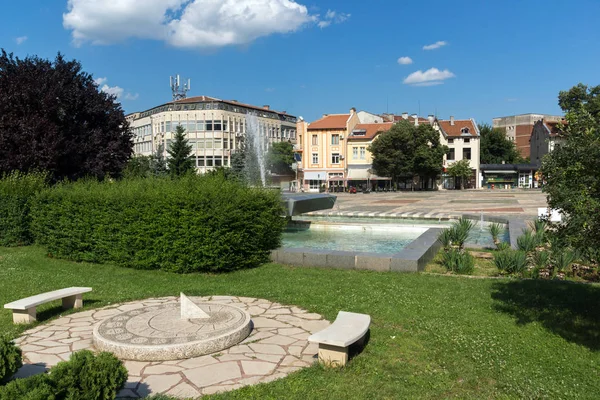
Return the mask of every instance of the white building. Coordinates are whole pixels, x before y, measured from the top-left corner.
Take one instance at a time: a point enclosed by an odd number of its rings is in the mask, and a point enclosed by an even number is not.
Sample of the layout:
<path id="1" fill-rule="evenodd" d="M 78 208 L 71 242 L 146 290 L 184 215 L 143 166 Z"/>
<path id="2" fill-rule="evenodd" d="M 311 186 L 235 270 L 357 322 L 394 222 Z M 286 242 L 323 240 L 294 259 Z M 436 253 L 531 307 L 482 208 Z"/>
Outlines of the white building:
<path id="1" fill-rule="evenodd" d="M 199 96 L 171 102 L 158 106 L 146 111 L 133 113 L 126 116 L 134 135 L 134 154 L 148 156 L 156 153 L 162 144 L 164 157 L 173 138 L 176 127 L 180 125 L 185 129 L 186 137 L 192 146 L 192 153 L 195 157 L 198 172 L 205 172 L 217 167 L 231 165 L 231 154 L 238 149 L 247 132 L 246 115 L 252 113 L 257 117 L 258 128 L 268 143 L 283 141 L 289 141 L 296 144 L 296 117 L 288 114 L 284 111 L 274 111 L 267 105 L 260 107 L 241 103 L 235 100 L 223 100 L 206 96 Z"/>

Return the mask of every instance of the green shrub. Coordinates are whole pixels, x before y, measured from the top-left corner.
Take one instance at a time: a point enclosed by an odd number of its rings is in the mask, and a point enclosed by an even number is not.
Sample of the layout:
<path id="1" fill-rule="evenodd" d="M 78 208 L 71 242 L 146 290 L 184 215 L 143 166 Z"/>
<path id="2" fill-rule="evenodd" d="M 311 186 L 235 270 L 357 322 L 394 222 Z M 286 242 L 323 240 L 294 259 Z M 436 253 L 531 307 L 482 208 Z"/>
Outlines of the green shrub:
<path id="1" fill-rule="evenodd" d="M 505 242 L 499 242 L 497 245 L 497 250 L 501 251 L 510 249 L 511 247 L 509 243 Z"/>
<path id="2" fill-rule="evenodd" d="M 128 373 L 122 362 L 111 353 L 103 352 L 95 355 L 90 351 L 85 350 L 73 353 L 69 361 L 61 362 L 51 369 L 50 376 L 56 389 L 57 398 L 73 400 L 113 400 L 127 380 Z"/>
<path id="3" fill-rule="evenodd" d="M 490 224 L 488 230 L 489 228 L 490 235 L 492 236 L 493 242 L 497 247 L 500 242 L 499 237 L 502 230 L 502 226 L 498 223 L 493 223 L 491 224 Z"/>
<path id="4" fill-rule="evenodd" d="M 533 256 L 532 259 L 533 263 L 537 269 L 542 269 L 547 268 L 550 257 L 550 255 L 548 251 L 536 251 Z"/>
<path id="5" fill-rule="evenodd" d="M 531 252 L 535 249 L 538 244 L 538 241 L 536 237 L 530 229 L 524 230 L 522 235 L 517 238 L 517 245 L 518 249 L 527 253 Z"/>
<path id="6" fill-rule="evenodd" d="M 32 244 L 33 238 L 30 227 L 31 222 L 30 211 L 31 201 L 34 195 L 43 189 L 46 185 L 46 175 L 38 173 L 25 174 L 15 171 L 15 172 L 5 175 L 0 179 L 0 246 L 18 246 Z"/>
<path id="7" fill-rule="evenodd" d="M 527 263 L 527 257 L 525 251 L 518 251 L 507 249 L 508 250 L 499 251 L 494 254 L 494 263 L 498 270 L 504 273 L 511 274 L 521 274 L 526 271 Z"/>
<path id="8" fill-rule="evenodd" d="M 0 384 L 7 382 L 17 371 L 22 365 L 22 355 L 21 351 L 13 342 L 3 338 L 0 338 Z"/>
<path id="9" fill-rule="evenodd" d="M 555 267 L 557 272 L 562 272 L 569 269 L 571 265 L 575 260 L 576 256 L 574 252 L 570 250 L 563 249 L 559 251 L 553 255 L 553 263 Z"/>
<path id="10" fill-rule="evenodd" d="M 284 226 L 283 209 L 279 192 L 246 186 L 234 180 L 228 180 L 219 175 L 201 176 L 190 175 L 176 180 L 156 178 L 125 180 L 112 183 L 87 181 L 59 185 L 38 195 L 32 211 L 34 229 L 38 244 L 46 245 L 51 255 L 76 261 L 111 262 L 122 266 L 143 269 L 159 269 L 182 273 L 204 271 L 227 271 L 255 267 L 269 260 L 270 251 L 279 247 Z"/>
<path id="11" fill-rule="evenodd" d="M 462 249 L 469 236 L 471 230 L 473 226 L 473 222 L 471 220 L 460 218 L 457 222 L 456 221 L 451 229 L 451 235 L 453 244 L 458 247 Z"/>
<path id="12" fill-rule="evenodd" d="M 26 378 L 16 379 L 8 383 L 6 386 L 0 387 L 0 400 L 53 400 L 57 399 L 56 394 L 56 390 L 50 377 L 46 374 L 39 374 Z"/>
<path id="13" fill-rule="evenodd" d="M 438 240 L 442 245 L 444 249 L 448 249 L 451 247 L 452 243 L 452 233 L 451 228 L 446 228 L 441 231 L 438 236 Z"/>
<path id="14" fill-rule="evenodd" d="M 451 249 L 447 252 L 443 253 L 442 263 L 448 271 L 454 272 L 458 274 L 468 274 L 472 273 L 474 269 L 475 263 L 474 257 L 469 254 L 468 252 L 464 252 L 457 249 Z"/>

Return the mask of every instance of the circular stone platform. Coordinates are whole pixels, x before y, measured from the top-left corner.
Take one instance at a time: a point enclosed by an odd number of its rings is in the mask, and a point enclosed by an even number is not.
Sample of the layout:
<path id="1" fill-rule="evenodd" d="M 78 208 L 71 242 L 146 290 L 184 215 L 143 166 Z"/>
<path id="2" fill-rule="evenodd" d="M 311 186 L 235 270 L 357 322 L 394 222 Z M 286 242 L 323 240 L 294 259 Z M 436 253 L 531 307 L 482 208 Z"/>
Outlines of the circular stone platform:
<path id="1" fill-rule="evenodd" d="M 182 319 L 179 301 L 124 312 L 108 318 L 95 327 L 93 333 L 93 343 L 98 350 L 111 352 L 121 359 L 144 361 L 166 361 L 192 358 L 216 352 L 230 347 L 244 340 L 250 333 L 252 328 L 250 314 L 233 305 L 195 301 L 190 298 L 193 303 L 208 314 L 209 318 Z"/>
<path id="2" fill-rule="evenodd" d="M 203 395 L 235 389 L 248 385 L 273 381 L 315 363 L 318 346 L 307 341 L 308 336 L 327 327 L 330 323 L 318 314 L 310 313 L 297 307 L 284 305 L 264 299 L 228 296 L 194 297 L 195 301 L 232 305 L 245 311 L 252 316 L 253 328 L 248 337 L 236 345 L 213 354 L 183 360 L 161 361 L 123 361 L 130 374 L 125 387 L 119 394 L 119 398 L 136 398 L 156 394 L 164 394 L 180 398 L 196 398 Z M 165 297 L 112 305 L 102 308 L 72 313 L 27 330 L 15 341 L 23 351 L 23 366 L 16 377 L 23 377 L 42 372 L 64 360 L 68 360 L 72 353 L 84 349 L 94 350 L 92 335 L 94 326 L 106 319 L 128 311 L 179 302 L 179 297 Z"/>

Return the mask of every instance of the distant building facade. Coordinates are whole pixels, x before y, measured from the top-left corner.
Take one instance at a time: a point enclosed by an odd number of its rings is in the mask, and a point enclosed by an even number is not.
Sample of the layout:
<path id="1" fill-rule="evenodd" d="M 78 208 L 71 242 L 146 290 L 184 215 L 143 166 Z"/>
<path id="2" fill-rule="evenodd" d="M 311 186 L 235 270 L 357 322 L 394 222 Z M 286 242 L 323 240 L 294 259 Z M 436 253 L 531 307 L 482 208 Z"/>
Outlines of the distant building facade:
<path id="1" fill-rule="evenodd" d="M 539 120 L 535 124 L 533 128 L 530 140 L 530 145 L 531 163 L 541 166 L 542 157 L 551 152 L 562 143 L 563 139 L 559 136 L 560 130 L 560 124 L 565 123 L 563 120 L 558 122 L 554 121 Z"/>
<path id="2" fill-rule="evenodd" d="M 518 115 L 493 118 L 493 128 L 499 128 L 505 130 L 507 138 L 508 138 L 515 143 L 518 150 L 522 157 L 530 157 L 530 139 L 535 123 L 540 120 L 543 119 L 549 122 L 556 122 L 560 121 L 564 118 L 560 116 L 541 114 L 521 114 Z"/>
<path id="3" fill-rule="evenodd" d="M 475 119 L 456 119 L 452 116 L 447 120 L 441 120 L 433 119 L 433 127 L 441 133 L 440 138 L 441 144 L 448 146 L 449 150 L 447 154 L 444 158 L 444 171 L 442 178 L 441 187 L 445 189 L 455 189 L 457 184 L 454 178 L 447 174 L 447 169 L 455 162 L 467 159 L 472 170 L 472 174 L 464 184 L 464 188 L 481 188 L 480 165 L 480 133 Z M 430 122 L 433 116 L 430 116 Z"/>
<path id="4" fill-rule="evenodd" d="M 246 115 L 251 114 L 256 115 L 257 128 L 265 139 L 267 148 L 272 142 L 288 141 L 296 145 L 297 137 L 297 118 L 284 111 L 274 111 L 268 106 L 257 106 L 241 103 L 235 100 L 223 100 L 206 96 L 198 96 L 166 103 L 143 112 L 138 112 L 127 115 L 126 118 L 134 135 L 134 154 L 148 156 L 156 153 L 162 145 L 163 155 L 167 157 L 167 150 L 173 138 L 176 127 L 180 125 L 185 129 L 186 137 L 191 145 L 197 171 L 201 173 L 223 166 L 230 166 L 232 153 L 239 150 L 247 132 Z"/>

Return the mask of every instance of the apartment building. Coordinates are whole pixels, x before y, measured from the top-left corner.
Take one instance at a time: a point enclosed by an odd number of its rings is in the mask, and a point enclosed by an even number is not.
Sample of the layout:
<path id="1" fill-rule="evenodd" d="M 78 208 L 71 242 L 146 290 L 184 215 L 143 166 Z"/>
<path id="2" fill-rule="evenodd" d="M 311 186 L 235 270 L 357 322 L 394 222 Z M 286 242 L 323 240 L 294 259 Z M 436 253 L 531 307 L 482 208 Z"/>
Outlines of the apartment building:
<path id="1" fill-rule="evenodd" d="M 262 107 L 241 103 L 236 100 L 223 100 L 206 96 L 198 96 L 170 102 L 150 109 L 146 111 L 133 113 L 126 116 L 134 135 L 134 154 L 139 155 L 154 155 L 162 146 L 164 157 L 173 138 L 176 127 L 180 125 L 184 128 L 195 159 L 197 171 L 203 173 L 218 167 L 231 165 L 231 154 L 240 148 L 242 142 L 246 136 L 248 128 L 247 118 L 250 114 L 256 123 L 252 129 L 257 129 L 265 141 L 265 147 L 274 142 L 287 141 L 296 144 L 296 128 L 297 118 L 284 111 L 271 110 L 268 104 Z"/>
<path id="2" fill-rule="evenodd" d="M 364 187 L 386 187 L 390 178 L 377 176 L 372 169 L 372 156 L 368 149 L 379 133 L 389 130 L 395 123 L 405 120 L 417 126 L 421 124 L 429 124 L 439 133 L 441 143 L 449 147 L 449 153 L 443 158 L 444 171 L 455 162 L 464 159 L 469 159 L 473 173 L 464 186 L 471 188 L 480 188 L 480 137 L 476 122 L 472 119 L 457 120 L 452 117 L 448 120 L 439 120 L 432 115 L 425 118 L 405 113 L 398 115 L 387 114 L 381 117 L 385 122 L 373 123 L 361 123 L 359 115 L 353 108 L 349 114 L 339 114 L 325 115 L 320 119 L 310 124 L 305 121 L 298 121 L 299 151 L 303 153 L 302 161 L 303 189 L 307 191 L 318 191 L 324 188 L 330 191 L 337 191 L 351 186 Z M 441 181 L 422 182 L 420 188 L 443 188 L 452 189 L 456 185 L 455 181 L 444 172 Z M 406 183 L 400 188 L 408 188 L 412 183 Z"/>
<path id="3" fill-rule="evenodd" d="M 301 120 L 297 125 L 297 130 L 301 139 L 298 151 L 302 152 L 302 164 L 303 190 L 308 191 L 318 191 L 324 188 L 336 188 L 343 187 L 346 178 L 347 158 L 346 138 L 359 122 L 358 114 L 353 107 L 348 114 L 326 114 L 320 119 L 309 124 Z"/>
<path id="4" fill-rule="evenodd" d="M 548 122 L 559 122 L 564 118 L 560 116 L 541 114 L 531 114 L 522 114 L 518 115 L 493 118 L 493 128 L 498 128 L 503 129 L 506 133 L 507 138 L 514 142 L 522 157 L 530 157 L 530 139 L 535 123 L 542 119 Z"/>
<path id="5" fill-rule="evenodd" d="M 455 162 L 465 159 L 469 160 L 472 171 L 472 175 L 465 183 L 465 188 L 481 188 L 480 155 L 480 133 L 474 119 L 468 119 L 456 120 L 452 115 L 449 120 L 442 120 L 434 119 L 433 124 L 434 128 L 440 132 L 440 140 L 442 144 L 448 146 L 449 150 L 447 154 L 444 158 L 444 172 L 442 176 L 441 188 L 448 189 L 455 189 L 457 184 L 454 179 L 446 173 L 447 169 Z"/>
<path id="6" fill-rule="evenodd" d="M 536 122 L 534 125 L 530 139 L 530 145 L 531 163 L 540 166 L 543 156 L 553 151 L 556 147 L 560 145 L 563 139 L 559 136 L 560 130 L 560 124 L 566 123 L 566 121 L 547 121 L 543 119 Z"/>

